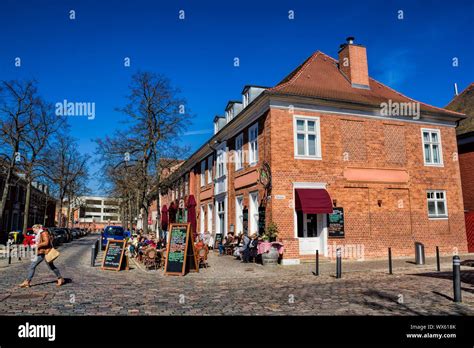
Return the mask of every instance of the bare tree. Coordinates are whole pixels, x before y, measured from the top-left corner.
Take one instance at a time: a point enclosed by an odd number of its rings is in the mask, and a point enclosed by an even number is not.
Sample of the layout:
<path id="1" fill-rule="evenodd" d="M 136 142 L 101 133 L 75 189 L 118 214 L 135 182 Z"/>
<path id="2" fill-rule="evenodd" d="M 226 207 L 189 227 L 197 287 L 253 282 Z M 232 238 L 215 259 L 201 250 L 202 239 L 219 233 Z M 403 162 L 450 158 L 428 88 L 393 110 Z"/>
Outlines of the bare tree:
<path id="1" fill-rule="evenodd" d="M 59 201 L 58 224 L 62 226 L 62 210 L 66 197 L 75 197 L 80 187 L 85 187 L 88 175 L 87 168 L 87 157 L 79 153 L 75 140 L 68 136 L 64 135 L 59 137 L 52 147 L 51 153 L 48 157 L 45 174 L 49 179 L 56 186 L 57 194 Z"/>
<path id="2" fill-rule="evenodd" d="M 158 200 L 161 181 L 160 175 L 164 158 L 178 158 L 187 154 L 187 149 L 177 145 L 179 136 L 186 128 L 190 120 L 190 116 L 186 109 L 184 99 L 178 97 L 179 91 L 171 86 L 170 81 L 161 75 L 147 72 L 139 72 L 133 76 L 127 105 L 119 110 L 127 116 L 127 129 L 118 133 L 112 138 L 98 139 L 98 152 L 104 164 L 104 172 L 112 174 L 111 168 L 116 168 L 122 164 L 134 172 L 122 186 L 110 175 L 108 176 L 112 181 L 114 187 L 126 196 L 129 204 L 133 201 L 131 197 L 136 196 L 138 214 L 142 211 L 143 230 L 147 233 L 148 210 L 152 200 Z M 125 185 L 126 193 L 121 187 Z"/>
<path id="3" fill-rule="evenodd" d="M 0 200 L 0 226 L 2 226 L 3 219 L 6 203 L 11 182 L 16 167 L 21 158 L 20 149 L 27 136 L 31 122 L 31 118 L 34 114 L 32 111 L 37 103 L 37 99 L 36 94 L 37 90 L 34 81 L 18 82 L 20 81 L 0 81 L 0 153 L 1 171 L 5 178 Z"/>
<path id="4" fill-rule="evenodd" d="M 53 111 L 53 107 L 38 99 L 35 105 L 30 111 L 31 115 L 28 129 L 28 133 L 23 142 L 21 152 L 21 159 L 19 169 L 25 176 L 26 184 L 26 191 L 25 206 L 23 226 L 23 233 L 26 233 L 29 217 L 31 191 L 32 183 L 48 169 L 44 167 L 48 165 L 48 157 L 51 152 L 50 142 L 53 140 L 53 136 L 57 135 L 60 128 L 64 129 L 65 124 L 64 119 L 56 116 Z"/>

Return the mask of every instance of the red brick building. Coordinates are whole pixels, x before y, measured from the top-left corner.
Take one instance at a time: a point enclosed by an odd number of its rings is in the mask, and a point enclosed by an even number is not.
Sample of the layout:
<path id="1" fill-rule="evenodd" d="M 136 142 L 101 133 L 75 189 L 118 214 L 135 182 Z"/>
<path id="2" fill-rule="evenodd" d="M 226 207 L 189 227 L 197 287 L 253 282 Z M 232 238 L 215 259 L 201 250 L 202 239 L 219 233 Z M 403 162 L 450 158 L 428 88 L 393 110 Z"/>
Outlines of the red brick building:
<path id="1" fill-rule="evenodd" d="M 336 248 L 342 248 L 345 257 L 385 257 L 389 246 L 395 256 L 414 255 L 414 242 L 424 243 L 427 254 L 433 254 L 437 245 L 443 253 L 463 252 L 467 249 L 455 127 L 465 115 L 417 102 L 368 77 L 366 48 L 350 41 L 340 47 L 339 61 L 317 51 L 274 87 L 246 86 L 242 92 L 242 101 L 232 101 L 227 104 L 225 116 L 215 116 L 215 135 L 170 175 L 174 186 L 161 197 L 161 206 L 174 202 L 185 210 L 187 197 L 193 195 L 197 203 L 197 231 L 210 230 L 213 234 L 233 232 L 263 233 L 270 222 L 275 222 L 279 231 L 278 240 L 284 244 L 283 264 L 293 264 L 313 257 L 316 249 L 321 255 L 332 256 Z"/>
<path id="2" fill-rule="evenodd" d="M 468 117 L 460 122 L 457 131 L 459 158 L 464 205 L 466 222 L 466 231 L 467 235 L 469 252 L 474 252 L 474 83 L 471 83 L 463 92 L 458 95 L 447 105 L 447 109 L 465 113 Z"/>

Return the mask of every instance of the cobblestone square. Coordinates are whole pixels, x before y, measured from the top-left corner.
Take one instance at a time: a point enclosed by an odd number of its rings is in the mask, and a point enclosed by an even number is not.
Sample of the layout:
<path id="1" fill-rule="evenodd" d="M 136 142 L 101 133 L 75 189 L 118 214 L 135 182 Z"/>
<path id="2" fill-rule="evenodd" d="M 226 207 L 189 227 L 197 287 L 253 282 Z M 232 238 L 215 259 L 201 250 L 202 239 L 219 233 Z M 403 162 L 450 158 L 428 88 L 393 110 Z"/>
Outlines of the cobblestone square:
<path id="1" fill-rule="evenodd" d="M 295 266 L 264 266 L 256 264 L 243 264 L 229 256 L 217 256 L 215 252 L 210 254 L 209 268 L 181 277 L 163 275 L 162 271 L 147 270 L 131 261 L 131 271 L 102 271 L 96 262 L 96 267 L 90 267 L 90 252 L 96 234 L 61 247 L 61 256 L 56 263 L 69 283 L 60 288 L 55 287 L 54 276 L 43 264 L 39 266 L 31 288 L 21 290 L 18 285 L 26 275 L 29 260 L 15 261 L 9 266 L 4 259 L 0 261 L 0 315 L 221 315 L 474 315 L 474 271 L 469 267 L 462 267 L 462 290 L 463 302 L 457 304 L 452 301 L 453 292 L 450 257 L 442 258 L 441 272 L 436 272 L 435 260 L 428 258 L 425 266 L 416 266 L 406 259 L 394 260 L 394 274 L 389 276 L 386 261 L 343 262 L 343 279 L 335 279 L 335 262 L 323 261 L 320 266 L 321 276 L 313 276 L 314 262 Z"/>

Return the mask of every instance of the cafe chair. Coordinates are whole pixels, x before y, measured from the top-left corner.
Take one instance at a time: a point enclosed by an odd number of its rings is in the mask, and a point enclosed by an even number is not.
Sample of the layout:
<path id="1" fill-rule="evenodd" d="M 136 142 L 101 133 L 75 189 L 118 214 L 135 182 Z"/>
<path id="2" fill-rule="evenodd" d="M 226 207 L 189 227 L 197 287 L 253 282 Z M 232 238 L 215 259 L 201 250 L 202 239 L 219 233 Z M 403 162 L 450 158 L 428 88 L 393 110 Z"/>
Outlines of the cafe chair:
<path id="1" fill-rule="evenodd" d="M 200 250 L 199 248 L 198 258 L 199 256 L 199 267 L 202 264 L 206 269 L 207 267 L 207 252 L 205 248 L 201 248 Z"/>
<path id="2" fill-rule="evenodd" d="M 157 267 L 157 253 L 156 249 L 151 248 L 147 250 L 146 250 L 144 254 L 144 264 L 147 269 L 153 267 L 156 271 Z"/>
<path id="3" fill-rule="evenodd" d="M 166 260 L 166 253 L 167 253 L 166 249 L 162 251 L 161 256 L 161 268 L 163 271 L 165 266 Z"/>

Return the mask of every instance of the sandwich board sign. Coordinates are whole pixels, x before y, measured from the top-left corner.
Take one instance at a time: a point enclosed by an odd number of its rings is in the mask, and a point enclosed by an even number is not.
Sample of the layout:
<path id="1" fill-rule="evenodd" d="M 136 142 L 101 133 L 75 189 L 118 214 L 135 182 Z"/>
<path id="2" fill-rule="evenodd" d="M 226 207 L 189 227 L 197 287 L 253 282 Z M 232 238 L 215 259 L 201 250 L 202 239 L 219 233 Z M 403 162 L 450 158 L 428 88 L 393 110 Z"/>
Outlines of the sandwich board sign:
<path id="1" fill-rule="evenodd" d="M 169 275 L 184 275 L 189 271 L 199 271 L 197 257 L 191 234 L 190 223 L 172 223 L 169 228 L 169 233 L 166 257 L 164 274 Z"/>
<path id="2" fill-rule="evenodd" d="M 103 270 L 110 270 L 121 271 L 123 264 L 122 266 L 125 250 L 126 240 L 108 240 L 103 260 L 102 267 Z M 126 269 L 128 269 L 128 261 L 127 263 Z"/>

